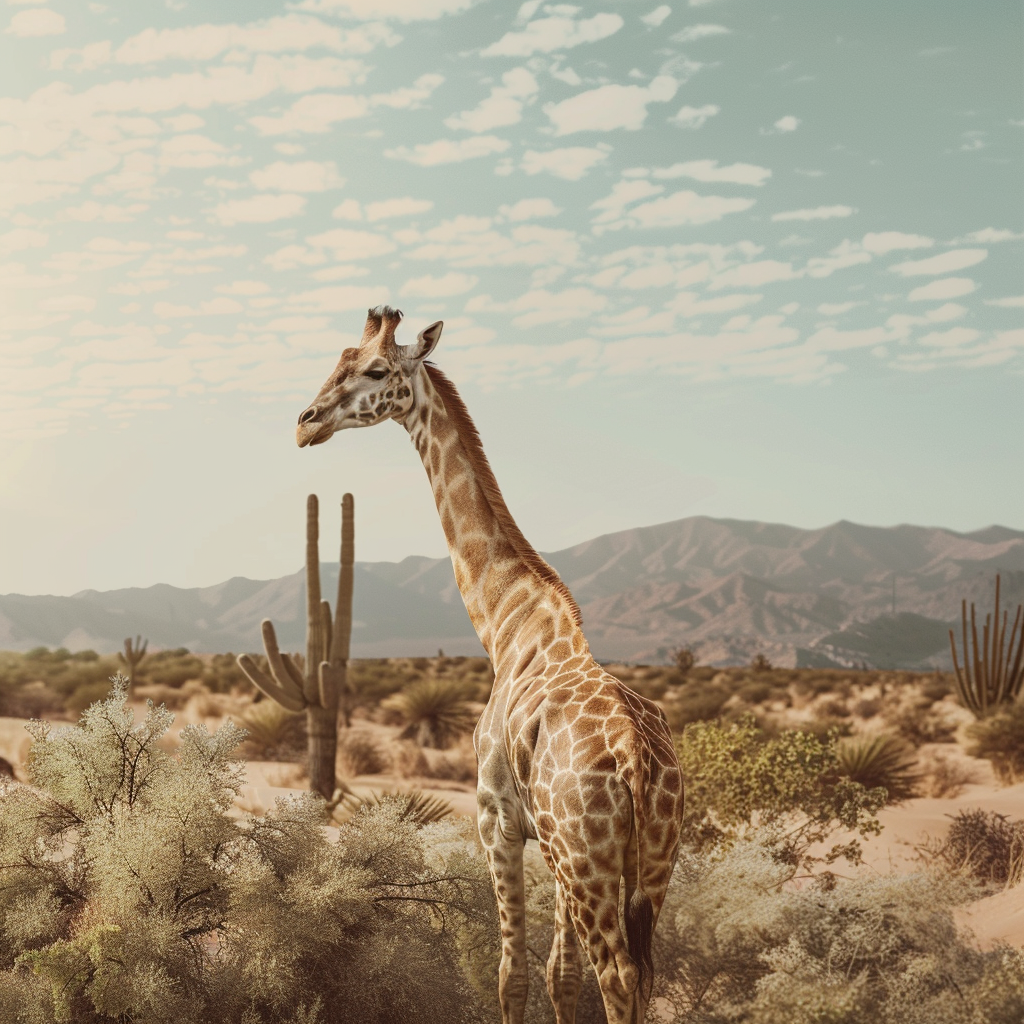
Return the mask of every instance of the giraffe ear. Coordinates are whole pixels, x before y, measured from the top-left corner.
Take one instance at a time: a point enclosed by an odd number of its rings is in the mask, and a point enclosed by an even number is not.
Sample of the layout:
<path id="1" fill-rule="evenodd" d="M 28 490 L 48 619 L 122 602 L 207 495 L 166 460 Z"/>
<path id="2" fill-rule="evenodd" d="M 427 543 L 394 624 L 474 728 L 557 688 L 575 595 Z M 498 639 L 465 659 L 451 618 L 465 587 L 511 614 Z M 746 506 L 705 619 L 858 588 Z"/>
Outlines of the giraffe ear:
<path id="1" fill-rule="evenodd" d="M 403 346 L 403 358 L 410 362 L 421 362 L 431 353 L 440 338 L 443 326 L 443 321 L 437 321 L 426 328 L 418 334 L 416 346 Z"/>

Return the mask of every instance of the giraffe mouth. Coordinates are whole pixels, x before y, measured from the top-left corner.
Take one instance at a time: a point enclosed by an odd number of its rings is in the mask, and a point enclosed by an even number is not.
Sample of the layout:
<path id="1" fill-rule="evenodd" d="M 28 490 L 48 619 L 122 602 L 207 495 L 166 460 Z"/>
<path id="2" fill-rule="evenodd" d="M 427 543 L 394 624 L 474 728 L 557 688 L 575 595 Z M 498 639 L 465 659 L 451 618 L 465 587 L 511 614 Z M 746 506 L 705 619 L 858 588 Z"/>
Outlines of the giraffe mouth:
<path id="1" fill-rule="evenodd" d="M 297 445 L 301 448 L 309 446 L 311 447 L 326 442 L 334 432 L 330 425 L 322 423 L 305 423 L 299 425 L 296 431 L 296 437 Z"/>

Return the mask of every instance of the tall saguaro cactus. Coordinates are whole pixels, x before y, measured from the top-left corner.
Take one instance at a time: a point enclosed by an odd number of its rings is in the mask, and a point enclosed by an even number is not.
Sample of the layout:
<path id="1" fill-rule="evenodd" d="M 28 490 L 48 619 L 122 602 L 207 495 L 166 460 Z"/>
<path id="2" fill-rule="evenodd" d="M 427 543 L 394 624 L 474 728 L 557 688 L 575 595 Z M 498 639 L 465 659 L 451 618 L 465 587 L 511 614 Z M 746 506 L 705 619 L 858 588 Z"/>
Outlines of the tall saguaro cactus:
<path id="1" fill-rule="evenodd" d="M 262 620 L 261 630 L 271 675 L 266 675 L 249 655 L 240 655 L 236 661 L 255 686 L 286 709 L 306 712 L 311 789 L 330 801 L 334 792 L 339 698 L 347 689 L 347 665 L 351 627 L 354 544 L 354 502 L 351 494 L 345 494 L 342 503 L 342 544 L 336 617 L 333 625 L 329 603 L 320 597 L 318 498 L 312 493 L 307 500 L 306 543 L 306 582 L 307 616 L 306 652 L 302 672 L 289 656 L 280 651 L 272 621 Z"/>
<path id="2" fill-rule="evenodd" d="M 979 644 L 974 602 L 970 608 L 971 639 L 973 643 L 973 657 L 968 646 L 968 634 L 966 600 L 962 601 L 962 620 L 964 667 L 962 672 L 958 662 L 954 633 L 951 628 L 949 633 L 958 692 L 961 703 L 980 718 L 1001 705 L 1012 703 L 1018 696 L 1024 683 L 1024 627 L 1022 612 L 1024 606 L 1018 605 L 1008 645 L 1006 643 L 1008 619 L 1008 612 L 1004 611 L 1001 630 L 999 619 L 1000 577 L 997 573 L 996 577 L 994 614 L 987 615 L 984 623 L 981 644 Z"/>
<path id="3" fill-rule="evenodd" d="M 118 658 L 127 666 L 128 672 L 129 687 L 134 685 L 136 668 L 144 657 L 148 646 L 148 639 L 143 642 L 141 635 L 137 635 L 134 644 L 130 637 L 124 639 L 124 653 L 118 652 Z"/>

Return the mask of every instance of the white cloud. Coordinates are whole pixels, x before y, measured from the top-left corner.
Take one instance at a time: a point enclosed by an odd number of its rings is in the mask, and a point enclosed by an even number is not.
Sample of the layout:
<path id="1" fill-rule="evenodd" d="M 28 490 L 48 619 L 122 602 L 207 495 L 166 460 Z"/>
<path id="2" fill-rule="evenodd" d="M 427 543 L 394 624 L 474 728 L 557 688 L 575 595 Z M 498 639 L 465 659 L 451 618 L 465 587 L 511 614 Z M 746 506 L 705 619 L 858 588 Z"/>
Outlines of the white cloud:
<path id="1" fill-rule="evenodd" d="M 960 249 L 951 251 L 918 261 L 908 261 L 891 266 L 889 270 L 902 276 L 936 275 L 954 272 L 978 264 L 989 255 L 985 249 Z"/>
<path id="2" fill-rule="evenodd" d="M 369 100 L 364 96 L 330 93 L 304 95 L 297 100 L 280 116 L 257 115 L 248 120 L 263 135 L 276 135 L 290 132 L 327 133 L 336 122 L 364 117 L 369 109 Z"/>
<path id="3" fill-rule="evenodd" d="M 971 232 L 966 235 L 954 240 L 953 244 L 974 243 L 995 243 L 1024 238 L 1024 233 L 1005 229 L 997 229 L 990 227 Z"/>
<path id="4" fill-rule="evenodd" d="M 684 43 L 720 35 L 730 34 L 730 29 L 724 26 L 715 24 L 696 24 L 685 28 L 671 37 L 673 41 Z"/>
<path id="5" fill-rule="evenodd" d="M 931 301 L 948 299 L 970 294 L 976 290 L 975 282 L 968 278 L 960 278 L 954 277 L 932 281 L 911 291 L 907 297 L 911 301 Z"/>
<path id="6" fill-rule="evenodd" d="M 403 197 L 393 199 L 371 202 L 366 207 L 366 219 L 371 222 L 399 217 L 407 217 L 428 211 L 434 207 L 433 201 L 416 199 L 411 197 Z"/>
<path id="7" fill-rule="evenodd" d="M 371 105 L 376 106 L 385 106 L 394 109 L 401 109 L 412 110 L 419 109 L 433 93 L 444 81 L 444 76 L 433 73 L 423 74 L 416 79 L 412 86 L 400 87 L 387 93 L 375 94 L 371 97 Z"/>
<path id="8" fill-rule="evenodd" d="M 400 39 L 389 27 L 379 23 L 372 23 L 353 30 L 345 30 L 328 24 L 317 18 L 296 14 L 288 14 L 242 25 L 230 23 L 220 24 L 203 24 L 171 29 L 148 29 L 127 39 L 111 57 L 120 64 L 145 64 L 168 60 L 209 61 L 227 51 L 253 53 L 294 53 L 316 48 L 343 54 L 365 54 L 382 44 L 392 46 Z"/>
<path id="9" fill-rule="evenodd" d="M 634 179 L 632 180 L 621 180 L 614 185 L 609 195 L 592 203 L 590 208 L 601 211 L 594 219 L 594 224 L 606 224 L 619 221 L 628 205 L 638 201 L 664 192 L 664 186 L 656 185 L 644 179 Z"/>
<path id="10" fill-rule="evenodd" d="M 1008 308 L 1015 308 L 1024 307 L 1024 295 L 985 300 L 986 305 Z"/>
<path id="11" fill-rule="evenodd" d="M 725 271 L 715 277 L 709 286 L 712 291 L 724 288 L 759 288 L 766 284 L 797 278 L 801 275 L 790 264 L 774 260 L 763 260 L 744 264 Z"/>
<path id="12" fill-rule="evenodd" d="M 857 306 L 858 302 L 845 302 L 843 303 L 822 303 L 817 308 L 819 313 L 826 316 L 837 316 L 849 311 Z"/>
<path id="13" fill-rule="evenodd" d="M 600 144 L 596 148 L 580 147 L 569 147 L 542 152 L 527 150 L 520 165 L 523 171 L 529 175 L 548 173 L 560 178 L 573 181 L 580 180 L 594 166 L 607 160 L 611 147 Z"/>
<path id="14" fill-rule="evenodd" d="M 37 230 L 26 228 L 16 228 L 0 235 L 0 256 L 5 256 L 17 251 L 33 248 L 39 248 L 45 246 L 49 239 L 48 235 Z"/>
<path id="15" fill-rule="evenodd" d="M 234 295 L 253 296 L 263 294 L 270 290 L 269 286 L 265 282 L 250 280 L 237 280 L 229 284 L 217 286 L 216 291 L 223 294 L 230 295 Z"/>
<path id="16" fill-rule="evenodd" d="M 823 206 L 811 209 L 802 209 L 777 213 L 772 215 L 771 220 L 775 222 L 797 220 L 806 221 L 849 217 L 857 211 L 849 206 L 841 205 Z"/>
<path id="17" fill-rule="evenodd" d="M 530 22 L 523 31 L 506 33 L 502 38 L 482 51 L 482 56 L 499 56 L 528 57 L 535 53 L 546 53 L 570 48 L 589 42 L 595 42 L 608 37 L 620 30 L 625 21 L 617 14 L 600 13 L 591 18 L 575 21 L 572 17 L 556 16 Z"/>
<path id="18" fill-rule="evenodd" d="M 306 238 L 309 244 L 319 249 L 330 249 L 338 262 L 357 262 L 363 259 L 382 255 L 395 251 L 396 245 L 390 239 L 372 232 L 340 228 L 335 228 L 323 233 Z"/>
<path id="19" fill-rule="evenodd" d="M 471 290 L 478 282 L 479 278 L 473 275 L 454 272 L 450 272 L 438 278 L 430 275 L 407 280 L 400 290 L 400 295 L 426 298 L 447 297 L 463 294 Z"/>
<path id="20" fill-rule="evenodd" d="M 700 129 L 710 117 L 717 115 L 721 108 L 713 104 L 707 104 L 701 107 L 695 107 L 685 104 L 669 121 L 680 127 L 693 130 Z"/>
<path id="21" fill-rule="evenodd" d="M 726 166 L 719 167 L 717 160 L 702 159 L 675 164 L 665 168 L 655 168 L 652 173 L 653 178 L 664 179 L 687 177 L 704 182 L 724 182 L 747 185 L 760 186 L 773 174 L 770 169 L 746 163 L 736 163 Z"/>
<path id="22" fill-rule="evenodd" d="M 502 205 L 499 209 L 500 214 L 505 220 L 514 222 L 555 216 L 563 212 L 561 208 L 557 207 L 548 197 L 522 199 L 511 205 Z"/>
<path id="23" fill-rule="evenodd" d="M 729 214 L 743 211 L 754 205 L 754 200 L 745 198 L 730 198 L 718 196 L 701 196 L 687 189 L 670 195 L 658 198 L 634 207 L 627 213 L 623 221 L 607 226 L 611 228 L 628 226 L 646 228 L 672 227 L 687 224 L 703 224 L 716 221 Z"/>
<path id="24" fill-rule="evenodd" d="M 165 169 L 176 168 L 187 168 L 198 169 L 226 165 L 237 165 L 245 162 L 242 157 L 230 155 L 228 148 L 215 140 L 202 135 L 189 133 L 176 135 L 162 142 L 159 157 L 161 167 Z"/>
<path id="25" fill-rule="evenodd" d="M 516 68 L 502 75 L 502 85 L 493 87 L 489 96 L 476 107 L 445 119 L 445 125 L 454 130 L 464 130 L 479 134 L 500 126 L 516 124 L 521 120 L 524 102 L 535 95 L 540 90 L 534 74 L 524 68 Z"/>
<path id="26" fill-rule="evenodd" d="M 864 234 L 861 244 L 864 249 L 872 254 L 879 255 L 898 249 L 909 249 L 930 247 L 934 244 L 934 240 L 926 236 L 907 234 L 896 231 Z"/>
<path id="27" fill-rule="evenodd" d="M 559 136 L 581 131 L 609 131 L 617 129 L 638 130 L 646 120 L 648 103 L 666 102 L 674 96 L 678 88 L 676 80 L 669 76 L 657 76 L 647 87 L 632 85 L 608 85 L 584 92 L 559 103 L 548 103 L 543 108 L 553 125 L 555 135 Z"/>
<path id="28" fill-rule="evenodd" d="M 18 12 L 13 16 L 6 33 L 20 37 L 36 37 L 63 34 L 67 28 L 63 15 L 48 9 L 37 9 Z"/>
<path id="29" fill-rule="evenodd" d="M 796 130 L 800 123 L 800 119 L 792 115 L 785 115 L 774 123 L 773 128 L 780 133 L 788 133 Z"/>
<path id="30" fill-rule="evenodd" d="M 292 192 L 318 192 L 341 187 L 344 183 L 338 172 L 336 164 L 332 161 L 304 161 L 291 163 L 279 161 L 253 171 L 248 175 L 254 187 L 262 191 L 274 190 Z"/>
<path id="31" fill-rule="evenodd" d="M 289 309 L 304 312 L 320 312 L 324 313 L 343 312 L 360 309 L 364 310 L 389 300 L 388 289 L 382 285 L 359 286 L 355 285 L 336 285 L 334 286 L 308 290 L 289 296 L 287 304 Z"/>
<path id="32" fill-rule="evenodd" d="M 154 304 L 153 311 L 155 315 L 163 319 L 218 315 L 224 315 L 241 312 L 244 307 L 237 301 L 226 296 L 202 302 L 196 307 L 190 307 L 186 305 L 176 305 L 166 302 L 158 302 Z"/>
<path id="33" fill-rule="evenodd" d="M 573 288 L 555 294 L 544 289 L 533 290 L 512 301 L 496 302 L 488 295 L 475 297 L 465 304 L 467 313 L 479 311 L 513 313 L 512 323 L 517 327 L 528 328 L 548 323 L 561 323 L 588 317 L 604 309 L 608 301 L 607 297 L 588 288 Z"/>
<path id="34" fill-rule="evenodd" d="M 661 5 L 648 14 L 640 17 L 641 22 L 653 28 L 659 27 L 667 18 L 671 13 L 671 8 L 667 5 Z"/>
<path id="35" fill-rule="evenodd" d="M 533 224 L 515 225 L 507 235 L 494 230 L 490 218 L 462 215 L 441 223 L 422 233 L 414 231 L 396 233 L 396 237 L 407 247 L 406 253 L 411 258 L 436 262 L 444 261 L 458 267 L 526 265 L 531 266 L 572 265 L 579 259 L 580 245 L 573 231 L 549 228 Z"/>
<path id="36" fill-rule="evenodd" d="M 468 9 L 479 0 L 304 0 L 296 5 L 297 9 L 318 13 L 328 13 L 340 16 L 347 16 L 362 21 L 385 19 L 408 23 L 418 21 L 433 20 Z"/>
<path id="37" fill-rule="evenodd" d="M 464 161 L 503 152 L 510 147 L 511 143 L 492 135 L 482 135 L 459 140 L 441 139 L 434 142 L 418 144 L 411 148 L 403 146 L 385 150 L 384 155 L 390 158 L 404 160 L 424 167 Z"/>
<path id="38" fill-rule="evenodd" d="M 212 211 L 213 217 L 223 225 L 229 226 L 241 223 L 266 223 L 299 215 L 303 212 L 306 202 L 305 197 L 294 194 L 283 193 L 279 194 L 259 194 L 244 199 L 232 200 L 218 204 Z"/>

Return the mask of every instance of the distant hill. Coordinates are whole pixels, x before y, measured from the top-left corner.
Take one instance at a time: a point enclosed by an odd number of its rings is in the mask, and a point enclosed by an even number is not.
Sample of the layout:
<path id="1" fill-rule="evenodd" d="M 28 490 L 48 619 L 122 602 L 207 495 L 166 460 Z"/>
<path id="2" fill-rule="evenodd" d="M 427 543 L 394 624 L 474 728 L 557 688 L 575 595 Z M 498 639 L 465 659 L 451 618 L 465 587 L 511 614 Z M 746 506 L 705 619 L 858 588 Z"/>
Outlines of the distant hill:
<path id="1" fill-rule="evenodd" d="M 950 666 L 947 629 L 959 619 L 961 598 L 976 602 L 982 617 L 991 607 L 995 574 L 1000 571 L 1005 606 L 1024 602 L 1024 532 L 996 526 L 971 533 L 913 526 L 869 527 L 842 521 L 816 531 L 748 521 L 694 517 L 610 534 L 544 556 L 559 572 L 580 603 L 591 648 L 600 659 L 664 661 L 674 646 L 691 644 L 704 664 L 740 664 L 762 651 L 777 665 L 864 664 L 878 668 Z M 212 587 L 183 589 L 165 585 L 102 592 L 87 590 L 69 597 L 0 595 L 0 649 L 27 650 L 40 645 L 113 652 L 128 634 L 148 637 L 152 648 L 185 647 L 198 652 L 261 650 L 259 623 L 265 616 L 274 620 L 282 647 L 299 651 L 304 645 L 304 570 L 276 580 L 258 581 L 237 577 Z M 480 653 L 448 560 L 410 557 L 398 563 L 356 562 L 352 652 L 354 657 Z M 322 564 L 323 593 L 333 601 L 338 565 Z M 895 576 L 897 616 L 891 616 Z"/>

